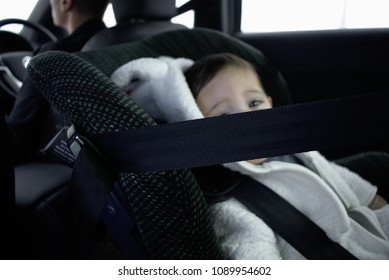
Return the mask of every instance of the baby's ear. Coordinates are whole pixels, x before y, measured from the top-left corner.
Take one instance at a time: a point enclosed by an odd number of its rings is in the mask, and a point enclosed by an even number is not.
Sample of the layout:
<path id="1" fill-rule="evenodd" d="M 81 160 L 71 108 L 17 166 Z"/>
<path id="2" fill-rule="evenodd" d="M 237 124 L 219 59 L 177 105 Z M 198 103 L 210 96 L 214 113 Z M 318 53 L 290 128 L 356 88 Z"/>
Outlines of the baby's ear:
<path id="1" fill-rule="evenodd" d="M 156 79 L 160 79 L 164 77 L 168 71 L 168 67 L 166 63 L 155 58 L 142 58 L 135 60 L 131 61 L 123 65 L 113 72 L 111 76 L 112 81 L 122 88 L 126 88 L 130 83 L 134 81 L 145 82 Z"/>

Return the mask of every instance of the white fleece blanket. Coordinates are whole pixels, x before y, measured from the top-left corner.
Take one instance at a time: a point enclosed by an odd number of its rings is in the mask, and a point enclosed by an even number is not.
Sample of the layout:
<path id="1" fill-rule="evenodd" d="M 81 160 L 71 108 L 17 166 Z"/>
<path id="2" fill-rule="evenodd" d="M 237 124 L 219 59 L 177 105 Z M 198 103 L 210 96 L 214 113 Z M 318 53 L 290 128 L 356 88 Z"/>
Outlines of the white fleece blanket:
<path id="1" fill-rule="evenodd" d="M 355 174 L 344 168 L 329 162 L 317 152 L 301 153 L 298 156 L 308 168 L 299 165 L 281 162 L 271 162 L 256 166 L 245 162 L 223 164 L 228 168 L 249 176 L 261 182 L 276 192 L 305 214 L 325 231 L 330 238 L 344 246 L 358 257 L 364 259 L 389 259 L 389 243 L 388 239 L 389 225 L 389 206 L 376 212 L 367 207 L 376 193 L 376 188 Z M 204 118 L 199 110 L 182 73 L 192 65 L 193 61 L 183 58 L 159 57 L 161 58 L 143 58 L 129 62 L 116 70 L 112 75 L 112 80 L 131 96 L 130 97 L 152 117 L 158 120 L 173 122 Z M 223 248 L 231 259 L 303 259 L 304 257 L 271 230 L 267 225 L 234 199 L 210 206 L 215 221 L 215 229 Z"/>

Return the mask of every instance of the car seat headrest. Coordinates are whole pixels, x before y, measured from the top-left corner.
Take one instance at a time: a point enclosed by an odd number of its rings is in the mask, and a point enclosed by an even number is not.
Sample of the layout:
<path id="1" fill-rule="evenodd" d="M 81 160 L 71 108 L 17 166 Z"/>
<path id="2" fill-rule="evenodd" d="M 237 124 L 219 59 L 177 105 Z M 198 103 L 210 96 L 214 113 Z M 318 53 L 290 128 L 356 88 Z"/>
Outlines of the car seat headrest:
<path id="1" fill-rule="evenodd" d="M 177 10 L 174 0 L 144 0 L 140 1 L 126 0 L 112 0 L 112 4 L 117 23 L 115 26 L 103 30 L 92 36 L 84 46 L 82 51 L 90 50 L 112 45 L 131 42 L 149 37 L 161 33 L 174 30 L 185 29 L 188 28 L 181 24 L 171 22 L 170 19 L 177 15 Z"/>
<path id="2" fill-rule="evenodd" d="M 125 1 L 119 0 L 111 0 L 113 9 L 117 23 L 127 22 L 135 19 L 150 20 L 169 20 L 173 17 L 177 15 L 177 10 L 175 4 L 175 0 L 145 0 L 139 1 L 129 0 Z"/>

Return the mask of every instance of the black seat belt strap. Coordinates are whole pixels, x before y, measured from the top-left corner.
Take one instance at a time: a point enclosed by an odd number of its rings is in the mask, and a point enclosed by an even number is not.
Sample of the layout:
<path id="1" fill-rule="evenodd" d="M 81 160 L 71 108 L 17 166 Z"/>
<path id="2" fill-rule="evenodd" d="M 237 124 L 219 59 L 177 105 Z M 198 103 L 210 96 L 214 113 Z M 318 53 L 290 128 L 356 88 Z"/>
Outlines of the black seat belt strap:
<path id="1" fill-rule="evenodd" d="M 100 134 L 91 139 L 96 146 L 109 153 L 109 157 L 119 170 L 134 172 L 160 171 L 187 168 L 245 160 L 256 158 L 269 157 L 334 147 L 350 147 L 361 144 L 366 145 L 389 139 L 389 111 L 387 107 L 389 103 L 389 93 L 384 93 L 375 94 L 280 107 L 272 109 L 205 119 L 174 123 L 116 133 Z"/>
<path id="2" fill-rule="evenodd" d="M 70 142 L 70 148 L 77 158 L 74 164 L 74 168 L 71 181 L 71 186 L 69 192 L 69 200 L 71 201 L 70 210 L 70 219 L 68 247 L 69 257 L 76 259 L 80 259 L 91 258 L 91 254 L 93 247 L 97 240 L 99 222 L 109 195 L 113 187 L 114 181 L 114 174 L 105 160 L 88 140 L 80 136 L 74 132 L 74 127 L 71 127 L 72 135 Z"/>
<path id="3" fill-rule="evenodd" d="M 317 260 L 324 260 L 355 259 L 357 258 L 337 243 L 328 238 L 324 231 L 293 206 L 273 191 L 262 184 L 246 176 L 230 194 L 237 199 L 260 218 L 271 228 L 304 256 L 308 259 Z"/>

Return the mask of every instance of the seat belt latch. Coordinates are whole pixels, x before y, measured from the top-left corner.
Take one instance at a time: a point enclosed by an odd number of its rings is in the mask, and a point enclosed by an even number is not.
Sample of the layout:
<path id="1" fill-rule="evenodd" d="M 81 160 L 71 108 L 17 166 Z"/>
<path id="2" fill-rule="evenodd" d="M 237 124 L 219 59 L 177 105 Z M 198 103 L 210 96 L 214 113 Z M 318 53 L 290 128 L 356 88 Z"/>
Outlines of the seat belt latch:
<path id="1" fill-rule="evenodd" d="M 68 128 L 67 133 L 68 144 L 69 148 L 75 157 L 77 158 L 79 153 L 84 145 L 85 144 L 84 142 L 78 134 L 76 130 L 74 125 L 72 125 Z"/>

